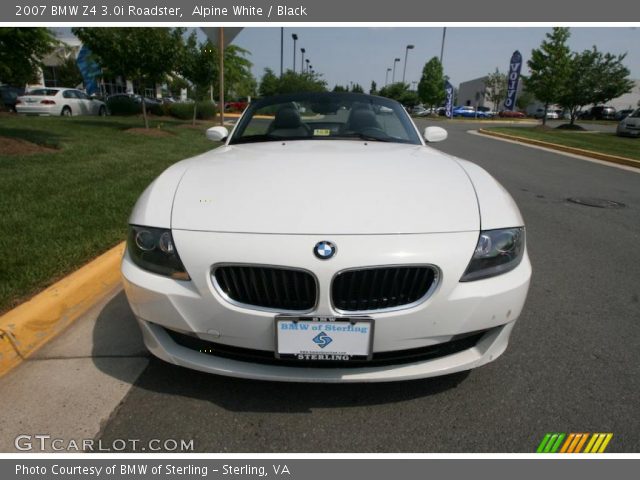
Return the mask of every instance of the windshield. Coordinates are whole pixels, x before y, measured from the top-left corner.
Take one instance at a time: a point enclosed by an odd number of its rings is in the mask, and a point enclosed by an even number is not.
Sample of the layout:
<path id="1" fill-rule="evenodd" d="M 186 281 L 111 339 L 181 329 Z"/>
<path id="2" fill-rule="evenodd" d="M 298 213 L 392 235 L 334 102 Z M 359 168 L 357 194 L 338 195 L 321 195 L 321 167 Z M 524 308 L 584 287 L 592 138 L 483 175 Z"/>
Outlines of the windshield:
<path id="1" fill-rule="evenodd" d="M 400 104 L 389 99 L 361 94 L 339 93 L 307 93 L 268 97 L 253 103 L 242 117 L 230 141 L 231 144 L 270 141 L 295 140 L 363 140 L 417 144 L 422 144 L 410 119 Z"/>
<path id="2" fill-rule="evenodd" d="M 35 96 L 54 96 L 57 94 L 58 90 L 54 89 L 38 89 L 28 92 L 28 95 Z"/>
<path id="3" fill-rule="evenodd" d="M 629 117 L 636 118 L 640 118 L 640 108 L 639 108 L 629 115 Z"/>

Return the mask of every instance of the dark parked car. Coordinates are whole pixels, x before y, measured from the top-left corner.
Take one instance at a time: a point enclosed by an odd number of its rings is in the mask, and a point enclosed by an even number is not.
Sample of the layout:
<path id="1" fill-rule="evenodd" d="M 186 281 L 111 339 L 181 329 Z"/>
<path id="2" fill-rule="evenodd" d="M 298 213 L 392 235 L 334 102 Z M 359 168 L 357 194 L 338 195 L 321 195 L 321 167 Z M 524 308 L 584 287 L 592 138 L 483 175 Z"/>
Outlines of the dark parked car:
<path id="1" fill-rule="evenodd" d="M 615 120 L 616 111 L 614 107 L 608 106 L 594 106 L 580 115 L 580 118 L 584 120 Z"/>
<path id="2" fill-rule="evenodd" d="M 5 109 L 11 112 L 16 112 L 15 106 L 18 97 L 24 95 L 25 91 L 24 88 L 14 87 L 7 85 L 2 85 L 0 88 L 0 95 L 2 103 Z"/>
<path id="3" fill-rule="evenodd" d="M 616 112 L 615 117 L 615 119 L 619 121 L 622 120 L 634 112 L 634 109 L 624 109 Z"/>
<path id="4" fill-rule="evenodd" d="M 138 104 L 142 103 L 142 98 L 139 94 L 121 93 L 109 95 L 108 100 L 112 100 L 125 99 L 127 98 Z M 150 106 L 158 105 L 161 103 L 159 100 L 147 97 L 144 97 L 144 102 L 147 107 L 152 107 Z"/>

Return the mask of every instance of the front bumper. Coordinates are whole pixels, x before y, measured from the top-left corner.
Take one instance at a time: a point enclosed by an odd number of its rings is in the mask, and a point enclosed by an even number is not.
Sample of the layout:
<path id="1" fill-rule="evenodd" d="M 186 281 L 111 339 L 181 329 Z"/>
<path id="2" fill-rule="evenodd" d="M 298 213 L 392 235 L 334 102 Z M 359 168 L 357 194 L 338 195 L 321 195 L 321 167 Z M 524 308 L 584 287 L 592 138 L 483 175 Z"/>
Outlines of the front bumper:
<path id="1" fill-rule="evenodd" d="M 511 330 L 522 309 L 528 290 L 531 268 L 527 254 L 517 268 L 503 275 L 473 282 L 459 283 L 477 241 L 477 232 L 415 235 L 341 236 L 328 239 L 338 244 L 338 255 L 329 261 L 317 260 L 312 253 L 313 244 L 326 238 L 313 235 L 261 235 L 174 231 L 173 235 L 179 253 L 192 280 L 188 282 L 177 281 L 139 269 L 125 253 L 122 266 L 126 294 L 143 331 L 145 343 L 154 355 L 171 363 L 207 372 L 240 377 L 268 380 L 322 382 L 351 382 L 403 380 L 436 376 L 471 369 L 493 360 L 505 350 Z M 432 295 L 425 301 L 407 309 L 368 315 L 375 320 L 374 353 L 408 350 L 446 343 L 459 335 L 471 332 L 486 331 L 481 339 L 471 348 L 441 357 L 401 364 L 352 368 L 305 368 L 250 362 L 206 354 L 177 344 L 165 329 L 193 334 L 203 340 L 240 348 L 274 352 L 274 313 L 256 310 L 228 303 L 215 288 L 210 275 L 212 266 L 223 262 L 293 266 L 311 271 L 319 279 L 319 302 L 312 315 L 325 316 L 340 315 L 333 308 L 329 297 L 330 283 L 336 272 L 349 268 L 375 265 L 432 264 L 441 269 L 440 282 Z"/>
<path id="2" fill-rule="evenodd" d="M 640 127 L 633 127 L 627 126 L 623 127 L 618 125 L 617 130 L 617 135 L 621 136 L 636 137 L 640 137 Z"/>

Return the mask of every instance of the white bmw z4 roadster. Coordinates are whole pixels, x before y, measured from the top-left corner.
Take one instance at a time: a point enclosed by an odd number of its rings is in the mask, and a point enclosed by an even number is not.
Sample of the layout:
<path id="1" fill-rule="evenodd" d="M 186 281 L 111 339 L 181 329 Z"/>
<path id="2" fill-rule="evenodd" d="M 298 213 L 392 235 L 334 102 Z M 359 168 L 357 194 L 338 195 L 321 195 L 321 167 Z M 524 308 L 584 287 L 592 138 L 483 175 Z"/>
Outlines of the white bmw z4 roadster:
<path id="1" fill-rule="evenodd" d="M 523 220 L 512 198 L 496 180 L 476 164 L 440 152 L 425 144 L 446 139 L 445 129 L 426 127 L 423 137 L 401 105 L 390 99 L 351 93 L 306 93 L 269 97 L 251 103 L 230 133 L 222 126 L 207 130 L 208 138 L 225 143 L 218 148 L 170 166 L 143 193 L 133 209 L 122 270 L 127 298 L 142 330 L 146 347 L 156 356 L 171 363 L 206 372 L 253 379 L 304 382 L 380 382 L 424 378 L 472 369 L 496 359 L 505 351 L 511 331 L 525 303 L 531 274 Z"/>

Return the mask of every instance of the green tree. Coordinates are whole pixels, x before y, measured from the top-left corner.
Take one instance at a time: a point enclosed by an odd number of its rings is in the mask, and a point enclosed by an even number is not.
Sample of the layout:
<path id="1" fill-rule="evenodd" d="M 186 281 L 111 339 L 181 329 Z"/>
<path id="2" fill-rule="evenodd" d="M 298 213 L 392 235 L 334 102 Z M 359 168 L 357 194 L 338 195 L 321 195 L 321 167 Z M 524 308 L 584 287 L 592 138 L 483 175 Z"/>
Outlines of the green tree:
<path id="1" fill-rule="evenodd" d="M 119 75 L 143 85 L 147 82 L 155 84 L 165 80 L 168 74 L 177 69 L 183 42 L 182 36 L 184 29 L 180 28 L 140 27 L 95 28 L 90 27 L 72 28 L 73 33 L 90 49 L 98 64 L 113 75 Z M 141 102 L 145 128 L 149 126 L 145 102 Z"/>
<path id="2" fill-rule="evenodd" d="M 218 78 L 219 72 L 217 56 L 213 46 L 209 41 L 201 45 L 197 39 L 197 35 L 194 31 L 181 46 L 180 59 L 176 67 L 177 71 L 192 85 L 193 110 L 192 123 L 195 125 L 197 114 L 197 107 L 198 101 L 204 99 L 207 91 L 212 91 L 214 81 Z"/>
<path id="3" fill-rule="evenodd" d="M 377 87 L 377 83 L 374 81 L 372 81 L 371 84 L 369 91 L 369 94 L 372 95 L 378 95 Z"/>
<path id="4" fill-rule="evenodd" d="M 526 89 L 534 94 L 536 98 L 544 104 L 543 125 L 546 124 L 546 115 L 549 105 L 558 102 L 564 93 L 570 74 L 571 54 L 567 42 L 570 35 L 569 28 L 563 27 L 555 27 L 551 32 L 546 34 L 546 38 L 538 49 L 533 49 L 528 64 L 530 75 L 524 79 Z"/>
<path id="5" fill-rule="evenodd" d="M 70 87 L 74 87 L 83 82 L 83 78 L 77 64 L 76 56 L 70 48 L 66 48 L 58 54 L 58 56 L 60 62 L 56 69 L 56 79 L 59 86 Z"/>
<path id="6" fill-rule="evenodd" d="M 595 46 L 590 50 L 586 50 L 580 53 L 574 53 L 571 58 L 568 78 L 562 94 L 557 102 L 560 106 L 569 111 L 571 118 L 570 122 L 573 126 L 579 112 L 585 105 L 606 103 L 612 99 L 631 91 L 634 84 L 629 78 L 630 71 L 621 63 L 626 56 L 599 52 Z"/>
<path id="7" fill-rule="evenodd" d="M 248 70 L 246 75 L 242 75 L 236 82 L 232 87 L 231 91 L 230 89 L 231 94 L 240 99 L 241 98 L 255 97 L 257 93 L 257 81 L 251 72 L 251 70 Z"/>
<path id="8" fill-rule="evenodd" d="M 485 81 L 485 97 L 488 101 L 492 102 L 496 111 L 500 109 L 507 95 L 507 89 L 508 83 L 506 74 L 500 72 L 498 68 L 496 68 L 495 72 L 488 75 Z"/>
<path id="9" fill-rule="evenodd" d="M 599 53 L 594 45 L 593 50 L 597 52 L 596 75 L 598 88 L 595 95 L 594 103 L 605 103 L 624 94 L 631 92 L 634 86 L 634 82 L 629 78 L 630 74 L 629 69 L 621 63 L 626 58 L 626 54 L 616 55 L 609 53 Z"/>
<path id="10" fill-rule="evenodd" d="M 274 95 L 278 93 L 279 82 L 279 78 L 275 74 L 271 68 L 265 68 L 264 73 L 260 81 L 259 90 L 259 95 L 265 97 Z"/>
<path id="11" fill-rule="evenodd" d="M 322 80 L 319 74 L 313 73 L 297 73 L 288 69 L 279 80 L 279 86 L 278 93 L 314 92 L 321 92 L 326 91 L 326 81 Z"/>
<path id="12" fill-rule="evenodd" d="M 516 105 L 519 110 L 526 110 L 528 106 L 532 104 L 535 100 L 535 96 L 530 92 L 525 89 L 524 88 L 518 96 L 516 100 Z"/>
<path id="13" fill-rule="evenodd" d="M 433 57 L 424 65 L 421 78 L 418 84 L 418 98 L 425 104 L 432 108 L 436 106 L 440 106 L 446 99 L 446 94 L 444 86 L 445 78 L 442 65 L 437 57 Z"/>
<path id="14" fill-rule="evenodd" d="M 260 84 L 260 95 L 267 96 L 277 94 L 304 92 L 323 92 L 327 90 L 326 85 L 326 81 L 322 80 L 320 74 L 308 72 L 302 73 L 298 73 L 288 69 L 280 78 L 276 77 L 271 69 L 266 68 Z"/>
<path id="15" fill-rule="evenodd" d="M 395 82 L 385 86 L 380 90 L 378 94 L 383 97 L 390 98 L 399 101 L 405 95 L 408 90 L 408 84 L 400 82 Z"/>
<path id="16" fill-rule="evenodd" d="M 364 93 L 364 89 L 363 88 L 360 84 L 356 83 L 354 84 L 353 84 L 351 88 L 351 92 L 358 93 Z"/>
<path id="17" fill-rule="evenodd" d="M 196 34 L 194 31 L 187 39 L 181 49 L 180 59 L 177 66 L 179 73 L 193 85 L 193 96 L 195 100 L 202 100 L 206 98 L 207 94 L 212 95 L 219 90 L 219 49 L 208 41 L 202 44 L 198 43 Z M 257 89 L 256 81 L 251 72 L 252 63 L 246 57 L 250 52 L 234 45 L 229 45 L 224 51 L 225 89 L 225 98 L 234 97 L 239 98 L 254 96 Z M 197 102 L 194 102 L 193 124 L 197 114 Z"/>
<path id="18" fill-rule="evenodd" d="M 332 92 L 348 92 L 348 87 L 345 87 L 341 85 L 336 84 L 333 89 Z"/>
<path id="19" fill-rule="evenodd" d="M 180 76 L 176 75 L 172 75 L 167 84 L 168 91 L 169 95 L 175 97 L 179 97 L 182 89 L 189 89 L 191 85 L 188 81 Z"/>
<path id="20" fill-rule="evenodd" d="M 42 59 L 53 50 L 58 43 L 53 34 L 46 28 L 39 27 L 35 28 L 16 27 L 0 28 L 0 82 L 19 86 L 23 86 L 28 83 L 32 83 L 37 79 L 42 63 Z"/>
<path id="21" fill-rule="evenodd" d="M 257 83 L 251 72 L 252 62 L 247 57 L 251 52 L 236 45 L 230 45 L 224 48 L 224 70 L 225 96 L 232 98 L 247 97 L 255 95 L 257 88 Z M 219 89 L 219 84 L 216 82 Z"/>
<path id="22" fill-rule="evenodd" d="M 395 100 L 408 107 L 412 107 L 418 104 L 420 100 L 417 93 L 409 90 L 409 84 L 401 82 L 396 82 L 383 87 L 378 93 L 378 95 Z"/>
<path id="23" fill-rule="evenodd" d="M 585 50 L 584 52 L 573 54 L 569 66 L 569 72 L 566 83 L 561 94 L 556 102 L 564 109 L 569 111 L 571 118 L 570 123 L 574 124 L 577 114 L 583 106 L 593 103 L 596 93 L 598 79 L 596 73 L 597 52 L 590 50 Z"/>

